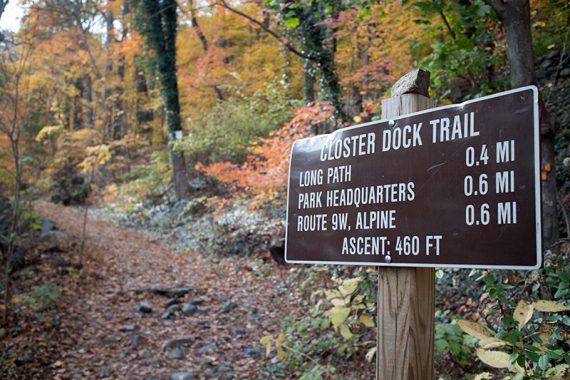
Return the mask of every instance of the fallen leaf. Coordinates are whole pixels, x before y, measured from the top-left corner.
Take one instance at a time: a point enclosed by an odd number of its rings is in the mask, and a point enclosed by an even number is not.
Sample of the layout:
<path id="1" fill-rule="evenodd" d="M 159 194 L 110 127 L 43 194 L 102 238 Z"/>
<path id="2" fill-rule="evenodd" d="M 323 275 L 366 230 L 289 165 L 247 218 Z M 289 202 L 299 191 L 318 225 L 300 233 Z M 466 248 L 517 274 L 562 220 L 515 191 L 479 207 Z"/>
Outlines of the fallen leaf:
<path id="1" fill-rule="evenodd" d="M 533 304 L 523 300 L 518 302 L 513 315 L 514 320 L 518 322 L 518 327 L 520 331 L 528 322 L 531 319 L 534 312 L 534 308 Z"/>

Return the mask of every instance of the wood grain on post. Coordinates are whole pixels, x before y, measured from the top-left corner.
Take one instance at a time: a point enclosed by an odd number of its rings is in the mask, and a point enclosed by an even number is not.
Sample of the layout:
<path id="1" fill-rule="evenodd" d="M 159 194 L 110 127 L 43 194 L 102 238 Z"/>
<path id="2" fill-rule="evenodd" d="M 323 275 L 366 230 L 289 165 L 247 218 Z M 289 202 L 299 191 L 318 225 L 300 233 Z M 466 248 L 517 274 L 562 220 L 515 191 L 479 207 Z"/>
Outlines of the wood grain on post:
<path id="1" fill-rule="evenodd" d="M 376 380 L 433 380 L 434 376 L 433 362 L 434 348 L 435 279 L 434 268 L 392 268 L 380 267 L 378 273 L 378 304 L 377 365 Z M 436 107 L 436 101 L 427 97 L 429 84 L 429 72 L 416 70 L 407 74 L 394 85 L 391 98 L 382 101 L 382 120 Z"/>

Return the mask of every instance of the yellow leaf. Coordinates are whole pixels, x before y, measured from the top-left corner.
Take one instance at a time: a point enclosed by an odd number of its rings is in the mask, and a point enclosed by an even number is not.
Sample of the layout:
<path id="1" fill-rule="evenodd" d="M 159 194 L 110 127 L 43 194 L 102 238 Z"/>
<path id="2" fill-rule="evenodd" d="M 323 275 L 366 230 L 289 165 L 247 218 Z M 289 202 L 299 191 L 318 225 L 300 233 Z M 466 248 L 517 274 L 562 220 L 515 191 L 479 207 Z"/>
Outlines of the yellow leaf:
<path id="1" fill-rule="evenodd" d="M 506 345 L 510 345 L 509 343 L 500 339 L 493 337 L 488 337 L 480 339 L 479 344 L 480 347 L 485 349 L 496 348 L 501 347 Z"/>
<path id="2" fill-rule="evenodd" d="M 340 327 L 340 333 L 343 337 L 346 340 L 350 339 L 353 335 L 350 330 L 346 324 L 342 324 Z"/>
<path id="3" fill-rule="evenodd" d="M 560 303 L 554 301 L 540 300 L 535 302 L 534 303 L 534 309 L 544 312 L 558 312 L 569 311 L 570 309 L 570 308 Z"/>
<path id="4" fill-rule="evenodd" d="M 362 303 L 364 300 L 364 295 L 359 295 L 355 297 L 354 296 L 353 303 Z"/>
<path id="5" fill-rule="evenodd" d="M 532 317 L 534 310 L 533 304 L 523 300 L 518 302 L 518 303 L 515 309 L 513 317 L 516 322 L 517 320 L 519 330 L 521 330 L 528 322 Z"/>
<path id="6" fill-rule="evenodd" d="M 477 323 L 469 321 L 463 320 L 457 320 L 458 325 L 463 331 L 469 335 L 479 339 L 483 339 L 485 338 L 492 337 L 491 335 L 485 327 Z"/>
<path id="7" fill-rule="evenodd" d="M 366 314 L 364 314 L 359 317 L 359 318 L 363 325 L 367 327 L 374 327 L 375 325 L 373 320 L 372 317 Z"/>
<path id="8" fill-rule="evenodd" d="M 477 349 L 477 355 L 480 360 L 484 363 L 492 367 L 497 368 L 508 368 L 510 364 L 510 357 L 507 353 L 499 351 L 490 351 L 482 349 Z"/>
<path id="9" fill-rule="evenodd" d="M 260 339 L 260 343 L 265 345 L 266 349 L 266 356 L 269 356 L 272 347 L 273 337 L 270 335 L 266 335 L 268 336 L 265 336 Z"/>
<path id="10" fill-rule="evenodd" d="M 352 278 L 354 279 L 350 279 L 343 281 L 342 285 L 339 288 L 339 290 L 343 296 L 347 296 L 353 294 L 356 290 L 360 284 L 361 280 L 360 278 Z"/>
<path id="11" fill-rule="evenodd" d="M 345 300 L 341 298 L 334 298 L 336 299 L 332 299 L 331 302 L 335 307 L 338 306 L 345 306 L 346 304 Z"/>
<path id="12" fill-rule="evenodd" d="M 366 309 L 366 306 L 362 303 L 356 303 L 352 302 L 352 309 L 357 310 L 361 310 Z M 345 300 L 345 302 L 350 303 L 350 297 L 346 297 Z"/>
<path id="13" fill-rule="evenodd" d="M 342 324 L 348 317 L 350 313 L 350 309 L 346 307 L 338 306 L 336 306 L 329 310 L 329 316 L 334 327 L 336 328 Z"/>
<path id="14" fill-rule="evenodd" d="M 365 357 L 368 362 L 372 362 L 373 359 L 376 354 L 377 350 L 377 347 L 373 347 L 366 353 Z"/>
<path id="15" fill-rule="evenodd" d="M 55 362 L 54 365 L 56 367 L 62 367 L 64 363 L 61 361 L 59 360 Z"/>
<path id="16" fill-rule="evenodd" d="M 280 361 L 285 361 L 286 359 L 286 355 L 284 350 L 283 349 L 283 342 L 285 338 L 285 335 L 282 333 L 281 332 L 278 336 L 277 341 L 277 345 L 276 343 L 277 349 L 277 354 Z"/>
<path id="17" fill-rule="evenodd" d="M 335 298 L 341 298 L 342 296 L 342 295 L 339 291 L 335 290 L 330 290 L 332 291 L 325 291 L 325 297 L 329 300 L 331 300 Z"/>
<path id="18" fill-rule="evenodd" d="M 356 123 L 360 123 L 362 120 L 362 118 L 361 117 L 357 115 L 358 116 L 354 116 L 353 119 Z"/>
<path id="19" fill-rule="evenodd" d="M 19 296 L 15 296 L 11 299 L 11 303 L 14 304 L 21 304 L 22 302 L 22 298 Z"/>

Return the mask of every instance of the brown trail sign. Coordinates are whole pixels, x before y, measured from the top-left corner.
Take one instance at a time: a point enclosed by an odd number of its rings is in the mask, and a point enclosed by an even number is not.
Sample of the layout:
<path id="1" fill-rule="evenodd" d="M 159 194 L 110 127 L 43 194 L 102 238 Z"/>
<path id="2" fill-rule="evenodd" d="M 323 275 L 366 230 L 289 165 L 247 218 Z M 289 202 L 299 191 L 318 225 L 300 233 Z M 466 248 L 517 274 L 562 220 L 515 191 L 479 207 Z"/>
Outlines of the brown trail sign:
<path id="1" fill-rule="evenodd" d="M 382 120 L 339 130 L 334 133 L 297 141 L 292 148 L 288 193 L 286 246 L 286 262 L 294 263 L 378 265 L 378 325 L 376 378 L 384 380 L 433 379 L 435 280 L 434 267 L 534 269 L 542 263 L 538 88 L 530 86 L 454 105 L 423 111 L 434 106 L 436 102 L 426 97 L 430 74 L 420 70 L 406 75 L 392 89 L 393 97 L 382 101 Z"/>
<path id="2" fill-rule="evenodd" d="M 430 267 L 530 269 L 541 266 L 540 181 L 538 107 L 537 87 L 530 86 L 454 105 L 436 108 L 342 129 L 333 133 L 296 141 L 292 150 L 289 183 L 286 248 L 286 261 L 292 263 L 310 263 Z"/>

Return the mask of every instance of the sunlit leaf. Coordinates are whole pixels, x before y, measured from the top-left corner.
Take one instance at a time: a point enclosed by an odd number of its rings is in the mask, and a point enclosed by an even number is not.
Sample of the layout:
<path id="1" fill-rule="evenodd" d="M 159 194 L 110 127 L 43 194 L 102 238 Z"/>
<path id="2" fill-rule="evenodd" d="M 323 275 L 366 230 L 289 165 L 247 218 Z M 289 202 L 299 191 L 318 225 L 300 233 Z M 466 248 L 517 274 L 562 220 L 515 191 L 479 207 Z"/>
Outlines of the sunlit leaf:
<path id="1" fill-rule="evenodd" d="M 329 314 L 331 321 L 331 322 L 335 328 L 336 328 L 346 321 L 350 313 L 350 309 L 346 307 L 338 306 L 336 306 L 329 310 Z"/>
<path id="2" fill-rule="evenodd" d="M 300 22 L 298 18 L 292 17 L 294 18 L 289 18 L 285 21 L 285 25 L 289 28 L 296 28 L 299 26 Z"/>
<path id="3" fill-rule="evenodd" d="M 339 329 L 340 333 L 344 339 L 349 340 L 353 335 L 349 328 L 346 324 L 342 324 Z"/>
<path id="4" fill-rule="evenodd" d="M 346 304 L 345 300 L 341 298 L 334 298 L 336 299 L 332 299 L 331 302 L 335 307 L 338 306 L 345 306 Z"/>
<path id="5" fill-rule="evenodd" d="M 342 294 L 338 291 L 336 290 L 333 290 L 329 291 L 325 291 L 325 297 L 329 300 L 331 300 L 335 298 L 342 298 Z"/>
<path id="6" fill-rule="evenodd" d="M 261 338 L 260 341 L 261 344 L 265 345 L 266 351 L 266 356 L 269 356 L 272 347 L 273 337 L 270 335 L 268 335 Z"/>
<path id="7" fill-rule="evenodd" d="M 364 314 L 359 317 L 359 319 L 363 325 L 370 328 L 375 326 L 374 322 L 372 317 L 366 314 Z"/>
<path id="8" fill-rule="evenodd" d="M 510 364 L 510 357 L 507 353 L 499 351 L 490 351 L 482 349 L 477 349 L 477 355 L 480 360 L 484 363 L 492 367 L 497 368 L 508 368 Z"/>
<path id="9" fill-rule="evenodd" d="M 558 312 L 569 311 L 570 309 L 570 308 L 560 303 L 554 301 L 540 300 L 533 303 L 534 309 L 535 309 L 542 312 Z"/>
<path id="10" fill-rule="evenodd" d="M 506 345 L 510 345 L 509 343 L 503 340 L 493 337 L 487 337 L 480 339 L 480 340 L 478 344 L 481 348 L 488 349 L 501 347 Z"/>
<path id="11" fill-rule="evenodd" d="M 520 331 L 528 322 L 532 317 L 534 310 L 533 304 L 523 300 L 518 302 L 513 315 L 514 320 L 518 322 L 519 326 L 518 325 Z"/>
<path id="12" fill-rule="evenodd" d="M 342 285 L 339 288 L 339 290 L 343 296 L 347 296 L 353 294 L 356 290 L 360 284 L 361 280 L 360 278 L 352 278 L 354 279 L 350 279 L 343 281 Z"/>
<path id="13" fill-rule="evenodd" d="M 492 337 L 492 336 L 485 327 L 477 323 L 469 321 L 463 320 L 457 320 L 458 325 L 465 333 L 476 338 L 481 339 Z"/>

